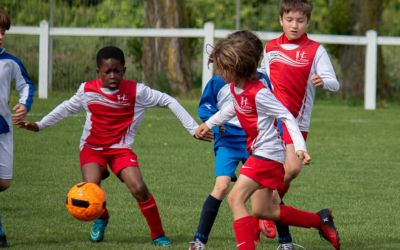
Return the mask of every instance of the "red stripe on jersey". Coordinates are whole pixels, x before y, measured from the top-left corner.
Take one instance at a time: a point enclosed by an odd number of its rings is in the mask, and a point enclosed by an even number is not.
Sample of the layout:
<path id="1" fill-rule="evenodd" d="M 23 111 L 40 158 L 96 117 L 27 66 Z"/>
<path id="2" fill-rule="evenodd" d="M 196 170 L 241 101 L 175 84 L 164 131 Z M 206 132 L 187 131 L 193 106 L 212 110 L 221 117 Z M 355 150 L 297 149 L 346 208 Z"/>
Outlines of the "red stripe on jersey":
<path id="1" fill-rule="evenodd" d="M 233 98 L 234 96 L 233 102 L 236 114 L 241 125 L 247 136 L 246 137 L 247 149 L 251 155 L 252 150 L 252 146 L 256 139 L 259 133 L 257 124 L 258 122 L 258 117 L 255 100 L 257 92 L 266 86 L 259 81 L 256 82 L 246 82 L 243 87 L 243 92 L 239 94 L 236 94 L 234 88 L 234 83 L 231 83 L 230 87 Z"/>
<path id="2" fill-rule="evenodd" d="M 297 117 L 305 99 L 307 84 L 316 52 L 320 44 L 309 39 L 306 34 L 294 41 L 289 41 L 283 33 L 280 37 L 272 40 L 266 45 L 265 51 L 270 54 L 270 77 L 273 88 L 273 92 L 277 99 L 296 117 Z M 281 45 L 283 44 L 296 44 L 299 46 L 294 49 L 284 49 Z"/>
<path id="3" fill-rule="evenodd" d="M 133 123 L 136 96 L 136 81 L 123 80 L 120 84 L 118 90 L 114 93 L 106 93 L 101 90 L 102 86 L 102 79 L 96 79 L 85 84 L 84 92 L 87 99 L 88 110 L 91 114 L 91 127 L 89 136 L 86 139 L 86 144 L 98 147 L 108 148 L 112 145 L 123 141 L 125 136 L 128 132 L 131 124 Z"/>

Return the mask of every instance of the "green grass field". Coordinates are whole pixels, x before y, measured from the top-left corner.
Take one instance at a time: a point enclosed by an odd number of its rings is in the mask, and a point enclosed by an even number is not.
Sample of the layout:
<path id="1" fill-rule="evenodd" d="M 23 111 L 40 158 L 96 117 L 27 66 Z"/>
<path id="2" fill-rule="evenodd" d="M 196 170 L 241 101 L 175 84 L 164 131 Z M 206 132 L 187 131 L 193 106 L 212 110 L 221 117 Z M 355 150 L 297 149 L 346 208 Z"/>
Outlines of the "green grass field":
<path id="1" fill-rule="evenodd" d="M 293 184 L 285 203 L 307 210 L 316 211 L 326 207 L 333 209 L 337 226 L 340 231 L 343 249 L 400 249 L 400 180 L 400 110 L 398 106 L 366 112 L 362 107 L 352 107 L 320 101 L 315 106 L 308 145 L 313 161 Z M 79 139 L 85 118 L 83 114 L 67 118 L 58 124 L 39 133 L 35 133 L 15 128 L 15 154 L 13 187 L 0 195 L 0 211 L 11 249 L 157 249 L 151 245 L 148 229 L 136 203 L 122 183 L 113 175 L 103 183 L 111 216 L 104 243 L 95 244 L 88 242 L 88 234 L 91 224 L 80 222 L 69 215 L 64 205 L 66 194 L 70 187 L 81 180 L 78 153 Z M 186 249 L 196 229 L 202 204 L 214 184 L 212 144 L 194 139 L 190 136 L 168 109 L 150 109 L 139 131 L 134 148 L 139 157 L 139 161 L 145 181 L 156 198 L 166 231 L 173 243 L 172 249 Z M 236 249 L 232 226 L 232 218 L 226 200 L 222 205 L 208 244 L 208 249 Z M 308 249 L 332 249 L 328 242 L 321 240 L 316 230 L 292 228 L 294 240 Z M 38 120 L 67 96 L 53 94 L 52 98 L 45 100 L 36 99 L 29 119 Z M 277 242 L 264 238 L 257 249 L 276 249 Z M 196 117 L 197 99 L 181 102 Z"/>

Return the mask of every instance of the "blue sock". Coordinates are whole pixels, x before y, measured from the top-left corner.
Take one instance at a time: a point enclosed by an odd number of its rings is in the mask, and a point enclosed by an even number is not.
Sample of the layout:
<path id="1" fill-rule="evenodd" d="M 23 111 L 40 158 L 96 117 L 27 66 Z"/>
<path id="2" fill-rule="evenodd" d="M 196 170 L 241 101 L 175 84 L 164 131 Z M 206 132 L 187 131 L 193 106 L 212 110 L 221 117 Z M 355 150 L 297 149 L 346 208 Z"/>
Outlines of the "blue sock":
<path id="1" fill-rule="evenodd" d="M 1 221 L 1 216 L 0 218 L 0 236 L 4 236 L 5 234 L 3 230 L 2 224 Z"/>
<path id="2" fill-rule="evenodd" d="M 281 224 L 276 222 L 276 227 L 278 234 L 278 240 L 280 244 L 288 243 L 292 243 L 292 238 L 289 230 L 289 226 Z"/>
<path id="3" fill-rule="evenodd" d="M 284 225 L 277 222 L 275 223 L 278 234 L 278 240 L 280 244 L 291 243 L 292 243 L 292 238 L 289 230 L 289 226 L 288 225 Z M 281 201 L 281 205 L 284 205 L 283 201 Z"/>
<path id="4" fill-rule="evenodd" d="M 204 243 L 205 244 L 207 243 L 209 234 L 210 234 L 212 227 L 218 213 L 219 208 L 222 201 L 217 199 L 210 195 L 209 195 L 204 203 L 202 210 L 200 219 L 197 231 L 194 237 L 194 240 L 198 239 Z"/>

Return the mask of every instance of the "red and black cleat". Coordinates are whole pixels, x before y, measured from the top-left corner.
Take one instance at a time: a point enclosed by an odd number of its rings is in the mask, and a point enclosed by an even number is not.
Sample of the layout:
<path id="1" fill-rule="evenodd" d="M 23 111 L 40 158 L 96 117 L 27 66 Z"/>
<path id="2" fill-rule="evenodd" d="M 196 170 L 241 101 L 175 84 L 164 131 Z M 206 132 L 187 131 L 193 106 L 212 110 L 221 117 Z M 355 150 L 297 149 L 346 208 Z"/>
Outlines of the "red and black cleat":
<path id="1" fill-rule="evenodd" d="M 332 244 L 336 250 L 340 250 L 340 240 L 338 232 L 333 221 L 332 211 L 329 209 L 323 209 L 317 213 L 320 217 L 320 225 L 319 232 L 321 236 Z"/>

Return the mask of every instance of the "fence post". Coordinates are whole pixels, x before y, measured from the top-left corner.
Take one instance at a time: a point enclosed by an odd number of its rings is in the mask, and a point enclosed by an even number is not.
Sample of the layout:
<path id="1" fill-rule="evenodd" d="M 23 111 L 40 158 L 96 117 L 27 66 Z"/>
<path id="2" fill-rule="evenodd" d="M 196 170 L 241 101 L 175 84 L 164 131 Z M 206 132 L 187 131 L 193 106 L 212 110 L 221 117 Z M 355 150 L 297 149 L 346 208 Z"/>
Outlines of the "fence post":
<path id="1" fill-rule="evenodd" d="M 38 92 L 39 98 L 43 99 L 47 99 L 48 97 L 48 68 L 49 62 L 48 58 L 49 54 L 49 25 L 47 21 L 44 20 L 40 22 L 40 27 L 39 50 L 39 81 L 38 86 L 39 84 L 39 90 Z"/>
<path id="2" fill-rule="evenodd" d="M 203 56 L 202 77 L 202 91 L 203 91 L 207 83 L 212 76 L 213 69 L 212 65 L 208 65 L 208 53 L 206 52 L 210 52 L 211 48 L 210 45 L 213 45 L 214 41 L 214 24 L 211 22 L 206 22 L 204 25 L 204 32 L 205 32 L 203 48 Z"/>
<path id="3" fill-rule="evenodd" d="M 366 48 L 365 69 L 365 81 L 364 104 L 364 108 L 367 110 L 376 110 L 376 100 L 377 78 L 377 32 L 373 30 L 369 30 L 366 32 L 367 44 Z"/>

